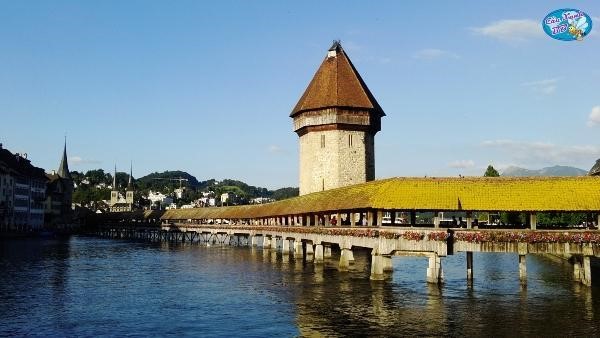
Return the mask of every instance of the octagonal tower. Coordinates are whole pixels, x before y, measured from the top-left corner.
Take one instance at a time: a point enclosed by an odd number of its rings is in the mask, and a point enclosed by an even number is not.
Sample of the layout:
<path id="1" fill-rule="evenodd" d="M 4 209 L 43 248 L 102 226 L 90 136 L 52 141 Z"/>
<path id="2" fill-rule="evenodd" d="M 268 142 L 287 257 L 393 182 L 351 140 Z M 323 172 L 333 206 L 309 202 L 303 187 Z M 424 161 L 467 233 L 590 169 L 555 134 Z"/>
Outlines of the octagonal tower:
<path id="1" fill-rule="evenodd" d="M 375 180 L 374 136 L 381 128 L 381 119 L 385 114 L 366 85 L 343 49 L 339 41 L 334 41 L 325 58 L 302 96 L 290 115 L 293 119 L 294 131 L 299 135 L 299 176 L 300 195 Z"/>

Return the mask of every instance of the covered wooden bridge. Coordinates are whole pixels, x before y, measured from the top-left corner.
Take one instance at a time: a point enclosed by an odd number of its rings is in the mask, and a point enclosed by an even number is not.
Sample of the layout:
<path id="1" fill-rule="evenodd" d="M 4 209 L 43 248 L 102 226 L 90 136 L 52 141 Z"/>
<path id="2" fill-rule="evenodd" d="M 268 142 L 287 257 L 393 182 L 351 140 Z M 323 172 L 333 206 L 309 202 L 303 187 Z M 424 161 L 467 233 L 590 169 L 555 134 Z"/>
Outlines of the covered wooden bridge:
<path id="1" fill-rule="evenodd" d="M 472 214 L 476 212 L 500 212 L 504 211 L 525 212 L 529 214 L 529 224 L 532 229 L 536 228 L 538 212 L 581 212 L 591 215 L 597 225 L 600 220 L 600 177 L 586 176 L 585 177 L 465 178 L 390 178 L 311 194 L 266 204 L 222 207 L 183 209 L 105 214 L 102 219 L 108 221 L 139 221 L 188 222 L 197 224 L 218 223 L 260 225 L 329 226 L 335 217 L 339 226 L 343 216 L 347 225 L 383 226 L 384 213 L 392 213 L 391 224 L 395 222 L 394 212 L 404 212 L 410 215 L 405 224 L 416 225 L 416 212 L 433 212 L 432 225 L 437 228 L 440 224 L 439 212 L 465 212 L 467 227 L 471 226 Z"/>
<path id="2" fill-rule="evenodd" d="M 594 218 L 596 225 L 600 222 L 600 177 L 558 178 L 393 178 L 325 191 L 267 204 L 255 205 L 103 214 L 96 221 L 104 227 L 102 231 L 112 237 L 129 238 L 186 238 L 203 238 L 207 241 L 216 236 L 249 238 L 248 242 L 255 246 L 261 240 L 263 248 L 280 249 L 285 254 L 292 252 L 299 258 L 313 256 L 315 262 L 322 262 L 332 244 L 340 248 L 340 269 L 347 269 L 353 259 L 352 248 L 359 247 L 372 249 L 372 279 L 382 279 L 382 272 L 391 267 L 391 255 L 413 255 L 430 257 L 426 280 L 435 284 L 442 280 L 441 257 L 461 251 L 467 254 L 467 279 L 472 281 L 473 252 L 511 252 L 519 255 L 519 275 L 522 283 L 526 283 L 526 254 L 531 253 L 551 253 L 572 257 L 574 261 L 574 279 L 591 285 L 590 256 L 600 257 L 600 231 L 536 231 L 536 216 L 538 212 L 572 212 L 585 213 Z M 477 212 L 496 212 L 500 211 L 526 212 L 529 216 L 529 230 L 512 231 L 502 230 L 472 230 L 472 215 Z M 439 230 L 441 212 L 462 212 L 466 218 L 466 229 Z M 396 211 L 409 214 L 410 224 L 381 228 L 385 214 L 391 213 L 389 221 L 393 225 Z M 406 225 L 415 225 L 418 212 L 427 212 L 433 215 L 431 228 L 417 230 Z M 341 220 L 345 215 L 345 224 L 332 224 L 332 219 Z"/>

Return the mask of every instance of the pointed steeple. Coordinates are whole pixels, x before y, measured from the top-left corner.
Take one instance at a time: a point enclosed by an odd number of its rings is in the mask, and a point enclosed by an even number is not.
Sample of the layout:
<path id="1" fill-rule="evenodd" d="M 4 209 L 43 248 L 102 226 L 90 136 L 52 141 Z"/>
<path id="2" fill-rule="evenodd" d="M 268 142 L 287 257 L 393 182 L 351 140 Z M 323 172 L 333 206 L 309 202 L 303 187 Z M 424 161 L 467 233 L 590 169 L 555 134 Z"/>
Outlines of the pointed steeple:
<path id="1" fill-rule="evenodd" d="M 113 190 L 117 190 L 116 179 L 117 174 L 116 163 L 114 168 L 113 185 Z"/>
<path id="2" fill-rule="evenodd" d="M 290 115 L 292 117 L 304 111 L 316 110 L 335 107 L 339 108 L 362 109 L 371 111 L 380 117 L 385 116 L 385 114 L 355 68 L 342 47 L 340 41 L 334 41 L 325 58 L 302 96 Z"/>
<path id="3" fill-rule="evenodd" d="M 127 189 L 128 191 L 133 190 L 132 177 L 132 161 L 130 164 L 130 173 L 128 183 Z"/>
<path id="4" fill-rule="evenodd" d="M 65 140 L 62 158 L 57 172 L 58 176 L 62 178 L 72 180 L 68 166 L 67 154 L 66 149 L 66 137 L 65 135 Z"/>

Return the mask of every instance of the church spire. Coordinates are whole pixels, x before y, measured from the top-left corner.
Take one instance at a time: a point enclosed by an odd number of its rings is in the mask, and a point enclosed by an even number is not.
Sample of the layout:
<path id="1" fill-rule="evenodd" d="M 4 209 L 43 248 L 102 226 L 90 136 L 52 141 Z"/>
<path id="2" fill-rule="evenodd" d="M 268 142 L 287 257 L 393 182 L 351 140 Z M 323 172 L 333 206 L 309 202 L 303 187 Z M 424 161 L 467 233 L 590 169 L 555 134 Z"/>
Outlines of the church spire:
<path id="1" fill-rule="evenodd" d="M 67 154 L 66 149 L 66 135 L 65 138 L 63 153 L 62 157 L 57 173 L 59 177 L 67 179 L 72 180 L 68 166 Z"/>
<path id="2" fill-rule="evenodd" d="M 117 183 L 116 178 L 117 174 L 116 163 L 114 168 L 113 185 L 113 190 L 117 190 L 116 181 Z"/>
<path id="3" fill-rule="evenodd" d="M 127 190 L 133 190 L 132 179 L 132 161 L 130 164 L 130 173 L 128 183 Z"/>

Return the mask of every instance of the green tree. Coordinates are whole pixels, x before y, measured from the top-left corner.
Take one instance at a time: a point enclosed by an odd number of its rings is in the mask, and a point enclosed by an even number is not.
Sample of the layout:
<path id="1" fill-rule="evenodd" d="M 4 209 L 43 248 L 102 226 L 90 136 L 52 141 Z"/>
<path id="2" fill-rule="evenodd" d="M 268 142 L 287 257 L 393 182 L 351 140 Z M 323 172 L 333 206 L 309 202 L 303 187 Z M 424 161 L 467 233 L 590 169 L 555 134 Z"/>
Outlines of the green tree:
<path id="1" fill-rule="evenodd" d="M 102 183 L 110 183 L 110 181 L 107 182 L 107 176 L 104 171 L 103 169 L 97 169 L 95 170 L 90 170 L 86 172 L 85 176 L 88 180 L 90 183 L 90 185 L 96 185 Z"/>
<path id="2" fill-rule="evenodd" d="M 500 175 L 498 171 L 491 165 L 488 165 L 488 166 L 484 174 L 484 177 L 499 177 Z"/>
<path id="3" fill-rule="evenodd" d="M 299 188 L 289 187 L 284 187 L 286 188 L 281 188 L 274 191 L 273 194 L 273 198 L 276 200 L 281 200 L 294 197 L 299 196 Z"/>

